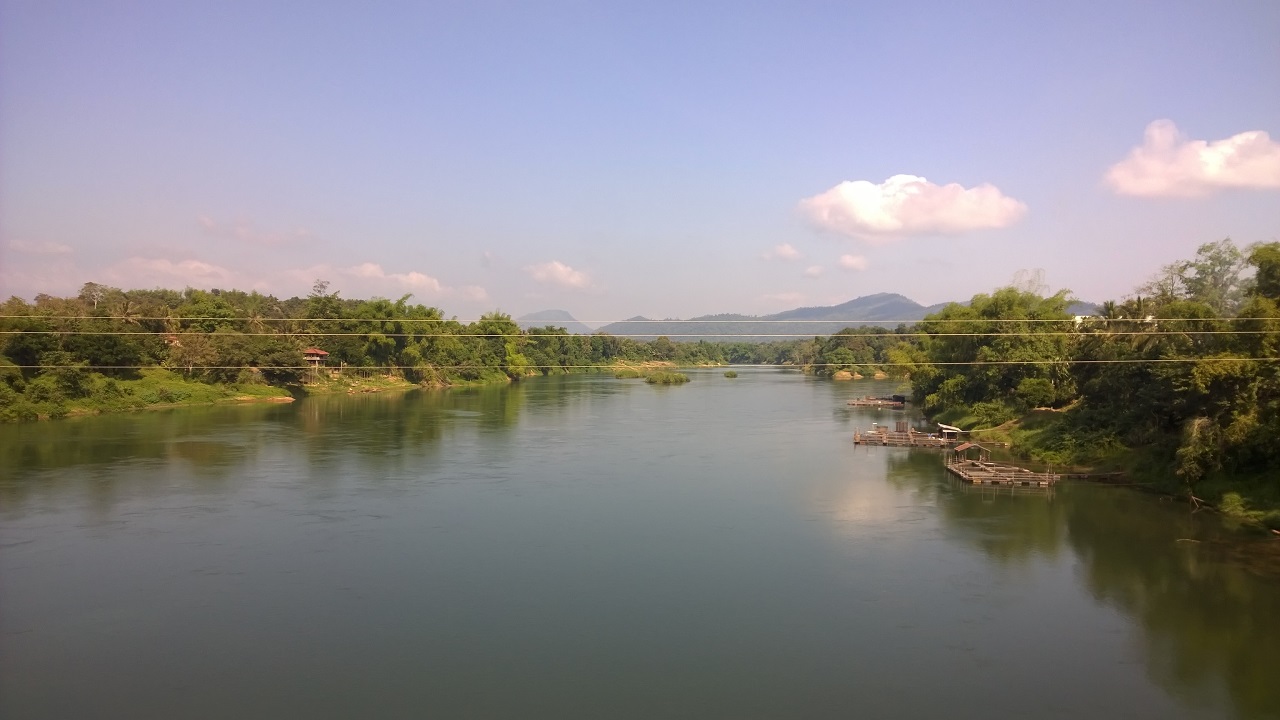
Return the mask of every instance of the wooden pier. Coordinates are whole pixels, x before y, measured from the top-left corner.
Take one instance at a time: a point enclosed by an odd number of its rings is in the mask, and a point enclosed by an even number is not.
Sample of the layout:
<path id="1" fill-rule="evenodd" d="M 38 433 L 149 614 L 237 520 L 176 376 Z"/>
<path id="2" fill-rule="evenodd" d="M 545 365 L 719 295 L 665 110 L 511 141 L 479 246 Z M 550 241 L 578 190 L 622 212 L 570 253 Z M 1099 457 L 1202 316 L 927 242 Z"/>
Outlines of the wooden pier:
<path id="1" fill-rule="evenodd" d="M 855 445 L 868 445 L 898 447 L 913 447 L 922 448 L 945 449 L 952 447 L 956 441 L 935 436 L 908 428 L 891 431 L 886 427 L 882 427 L 865 432 L 855 431 L 853 438 Z"/>
<path id="2" fill-rule="evenodd" d="M 966 459 L 957 455 L 948 456 L 946 466 L 947 470 L 965 482 L 976 485 L 985 485 L 1019 487 L 1052 487 L 1059 479 L 1059 475 L 1048 473 L 1039 473 L 1015 466 L 1001 465 L 982 461 Z"/>

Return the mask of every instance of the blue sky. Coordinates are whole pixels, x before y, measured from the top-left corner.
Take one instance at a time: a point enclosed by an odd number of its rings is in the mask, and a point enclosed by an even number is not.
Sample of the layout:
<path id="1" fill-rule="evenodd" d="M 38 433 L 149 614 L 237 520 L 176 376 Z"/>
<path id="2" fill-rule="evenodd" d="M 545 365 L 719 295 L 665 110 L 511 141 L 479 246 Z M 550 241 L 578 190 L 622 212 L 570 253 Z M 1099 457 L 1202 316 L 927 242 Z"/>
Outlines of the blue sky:
<path id="1" fill-rule="evenodd" d="M 88 280 L 124 287 L 233 287 L 304 296 L 318 276 L 349 297 L 405 294 L 465 319 L 494 308 L 517 314 L 560 307 L 585 320 L 775 311 L 891 290 L 926 303 L 962 299 L 1007 283 L 1018 269 L 1044 268 L 1047 281 L 1092 301 L 1121 297 L 1164 264 L 1191 256 L 1199 244 L 1229 236 L 1242 245 L 1280 237 L 1280 2 L 869 3 L 567 3 L 73 2 L 0 0 L 0 294 L 72 293 Z"/>

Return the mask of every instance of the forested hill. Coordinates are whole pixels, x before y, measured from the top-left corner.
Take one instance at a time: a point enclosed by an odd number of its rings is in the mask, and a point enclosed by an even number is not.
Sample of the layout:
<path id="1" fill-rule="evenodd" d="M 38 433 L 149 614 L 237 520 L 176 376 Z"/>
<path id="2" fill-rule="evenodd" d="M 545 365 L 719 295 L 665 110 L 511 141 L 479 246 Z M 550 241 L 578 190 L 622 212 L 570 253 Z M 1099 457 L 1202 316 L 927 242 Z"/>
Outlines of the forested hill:
<path id="1" fill-rule="evenodd" d="M 581 334 L 588 335 L 593 333 L 592 329 L 574 318 L 568 311 L 556 309 L 531 313 L 519 317 L 514 320 L 522 329 L 541 328 L 549 326 L 563 328 L 570 334 Z"/>

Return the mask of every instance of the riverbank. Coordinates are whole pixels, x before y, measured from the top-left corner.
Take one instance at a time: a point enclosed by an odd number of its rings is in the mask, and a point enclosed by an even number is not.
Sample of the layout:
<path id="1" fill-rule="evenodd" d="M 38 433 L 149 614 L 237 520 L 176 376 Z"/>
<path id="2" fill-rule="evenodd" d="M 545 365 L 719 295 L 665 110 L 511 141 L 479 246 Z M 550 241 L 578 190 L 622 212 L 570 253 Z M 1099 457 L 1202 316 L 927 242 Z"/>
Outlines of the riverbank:
<path id="1" fill-rule="evenodd" d="M 1175 471 L 1173 449 L 1155 447 L 1131 448 L 1109 433 L 1079 426 L 1066 410 L 1037 409 L 1023 416 L 992 427 L 978 429 L 978 421 L 967 413 L 953 411 L 936 414 L 935 421 L 970 429 L 973 441 L 994 446 L 1003 445 L 1014 459 L 1052 468 L 1059 472 L 1103 475 L 1119 473 L 1137 485 L 1214 510 L 1233 520 L 1274 531 L 1280 530 L 1280 496 L 1268 476 L 1230 474 L 1219 471 L 1209 473 L 1190 488 Z"/>
<path id="2" fill-rule="evenodd" d="M 347 367 L 338 375 L 327 372 L 307 376 L 301 385 L 275 386 L 264 382 L 234 383 L 212 383 L 190 378 L 179 372 L 163 368 L 140 369 L 138 377 L 128 379 L 110 378 L 97 373 L 85 373 L 69 387 L 59 387 L 47 382 L 33 381 L 25 383 L 26 392 L 19 393 L 0 382 L 0 422 L 27 422 L 71 417 L 224 404 L 267 402 L 291 402 L 308 396 L 400 392 L 423 388 L 440 389 L 477 387 L 511 383 L 513 379 L 504 372 L 492 372 L 473 379 L 449 377 L 440 372 L 425 371 L 422 380 L 417 382 L 381 370 Z M 585 368 L 550 368 L 562 372 L 615 372 L 625 369 L 636 369 L 644 374 L 677 368 L 676 364 L 668 361 L 620 362 Z M 543 374 L 539 368 L 528 368 L 527 378 Z"/>

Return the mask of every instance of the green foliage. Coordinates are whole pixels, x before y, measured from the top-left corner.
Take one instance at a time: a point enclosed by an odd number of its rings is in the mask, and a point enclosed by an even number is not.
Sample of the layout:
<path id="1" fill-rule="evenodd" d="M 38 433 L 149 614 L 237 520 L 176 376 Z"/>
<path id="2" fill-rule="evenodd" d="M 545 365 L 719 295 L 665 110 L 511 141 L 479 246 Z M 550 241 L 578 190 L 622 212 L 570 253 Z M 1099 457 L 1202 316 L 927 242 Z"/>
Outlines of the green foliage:
<path id="1" fill-rule="evenodd" d="M 665 371 L 658 371 L 650 373 L 645 376 L 645 382 L 651 384 L 661 384 L 666 385 L 687 383 L 690 379 L 686 374 L 677 372 Z"/>
<path id="2" fill-rule="evenodd" d="M 625 367 L 615 372 L 615 378 L 620 379 L 637 379 L 643 377 L 643 373 L 638 369 L 629 367 Z"/>
<path id="3" fill-rule="evenodd" d="M 729 370 L 724 373 L 724 377 L 732 379 L 738 377 L 738 373 L 734 370 Z"/>
<path id="4" fill-rule="evenodd" d="M 968 307 L 953 305 L 928 318 L 923 329 L 929 335 L 916 349 L 902 348 L 899 356 L 911 363 L 913 391 L 926 410 L 943 421 L 968 428 L 996 427 L 1034 408 L 1059 408 L 1049 421 L 1029 421 L 1037 412 L 1001 429 L 1013 441 L 1016 452 L 1041 461 L 1062 464 L 1127 464 L 1130 470 L 1168 490 L 1194 495 L 1239 515 L 1266 522 L 1280 517 L 1280 442 L 1280 367 L 1274 361 L 1280 353 L 1280 243 L 1254 246 L 1246 255 L 1227 240 L 1200 246 L 1194 259 L 1170 265 L 1123 303 L 1107 302 L 1100 307 L 1101 317 L 1076 322 L 1065 315 L 1065 293 L 1046 298 L 1014 287 L 975 297 Z"/>

